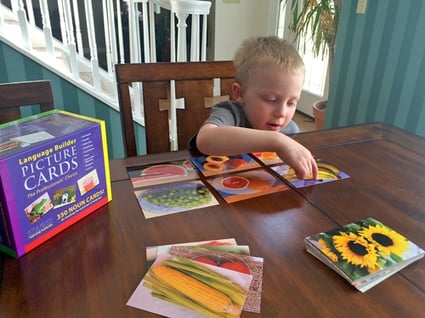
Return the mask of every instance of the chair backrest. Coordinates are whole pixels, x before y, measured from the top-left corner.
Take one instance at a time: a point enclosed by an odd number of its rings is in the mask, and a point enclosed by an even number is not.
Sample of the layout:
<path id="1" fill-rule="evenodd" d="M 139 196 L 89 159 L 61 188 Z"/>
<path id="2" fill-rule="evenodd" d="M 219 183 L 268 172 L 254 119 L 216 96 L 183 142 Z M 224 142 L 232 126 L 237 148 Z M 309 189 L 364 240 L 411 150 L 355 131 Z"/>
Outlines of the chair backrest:
<path id="1" fill-rule="evenodd" d="M 171 149 L 170 140 L 169 121 L 173 121 L 173 111 L 167 111 L 166 100 L 175 101 L 172 97 L 175 82 L 176 114 L 175 118 L 177 130 L 178 149 L 186 149 L 190 139 L 208 116 L 210 107 L 217 102 L 231 97 L 231 87 L 234 80 L 234 67 L 232 61 L 216 61 L 212 62 L 143 63 L 139 64 L 117 64 L 115 69 L 118 89 L 120 112 L 126 156 L 137 156 L 137 149 L 133 121 L 134 109 L 140 109 L 131 104 L 135 93 L 136 83 L 142 82 L 142 91 L 143 109 L 146 134 L 146 145 L 148 153 L 164 152 L 177 149 Z M 184 109 L 180 109 L 181 99 L 184 98 Z M 218 86 L 216 80 L 220 79 Z"/>
<path id="2" fill-rule="evenodd" d="M 0 124 L 22 118 L 21 110 L 21 106 L 34 106 L 39 105 L 41 112 L 49 111 L 54 109 L 54 101 L 50 81 L 46 80 L 41 80 L 37 81 L 32 81 L 8 83 L 4 83 L 0 84 Z"/>

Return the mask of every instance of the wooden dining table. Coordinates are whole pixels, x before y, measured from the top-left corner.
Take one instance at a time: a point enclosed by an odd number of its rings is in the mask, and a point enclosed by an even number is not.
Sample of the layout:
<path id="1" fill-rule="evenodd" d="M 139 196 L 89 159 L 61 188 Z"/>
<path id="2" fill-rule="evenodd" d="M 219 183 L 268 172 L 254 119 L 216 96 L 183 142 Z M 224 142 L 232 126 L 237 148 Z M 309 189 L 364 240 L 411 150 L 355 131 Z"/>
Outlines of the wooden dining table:
<path id="1" fill-rule="evenodd" d="M 401 233 L 421 247 L 425 249 L 425 139 L 380 123 L 302 133 L 293 137 L 309 148 L 315 156 L 335 165 L 350 176 L 346 179 L 303 188 L 292 188 L 288 190 L 231 203 L 223 203 L 205 208 L 146 219 L 139 205 L 127 172 L 128 168 L 188 158 L 191 153 L 182 151 L 111 160 L 112 201 L 19 259 L 3 256 L 0 291 L 0 317 L 158 317 L 155 314 L 125 305 L 147 271 L 146 247 L 151 246 L 228 238 L 235 238 L 238 244 L 250 246 L 251 255 L 264 258 L 264 265 L 260 313 L 243 312 L 241 317 L 414 317 L 423 315 L 425 307 L 425 260 L 419 260 L 364 293 L 359 292 L 340 276 L 307 252 L 303 241 L 306 236 L 369 217 L 373 217 Z"/>

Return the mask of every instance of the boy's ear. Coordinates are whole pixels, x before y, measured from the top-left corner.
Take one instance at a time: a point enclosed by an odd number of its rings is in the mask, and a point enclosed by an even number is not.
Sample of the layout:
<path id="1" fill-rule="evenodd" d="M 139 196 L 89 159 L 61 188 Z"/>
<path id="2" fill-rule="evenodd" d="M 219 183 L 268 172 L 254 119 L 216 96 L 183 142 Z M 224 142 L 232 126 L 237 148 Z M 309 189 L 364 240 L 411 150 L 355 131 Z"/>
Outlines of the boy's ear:
<path id="1" fill-rule="evenodd" d="M 238 102 L 241 103 L 243 102 L 242 89 L 241 85 L 237 82 L 234 82 L 232 85 L 232 91 L 233 99 Z"/>

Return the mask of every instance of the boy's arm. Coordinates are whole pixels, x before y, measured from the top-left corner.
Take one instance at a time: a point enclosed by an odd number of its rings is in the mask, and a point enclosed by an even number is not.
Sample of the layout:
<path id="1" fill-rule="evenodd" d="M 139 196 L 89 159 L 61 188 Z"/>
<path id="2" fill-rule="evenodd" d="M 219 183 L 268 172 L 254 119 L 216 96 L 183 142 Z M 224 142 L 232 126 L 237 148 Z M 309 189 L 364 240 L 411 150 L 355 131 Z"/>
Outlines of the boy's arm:
<path id="1" fill-rule="evenodd" d="M 258 130 L 254 129 L 231 126 L 217 126 L 213 124 L 206 124 L 201 127 L 198 133 L 196 140 L 197 148 L 203 153 L 211 155 L 234 155 L 243 153 L 262 152 L 276 152 L 281 159 L 295 170 L 299 179 L 304 179 L 312 175 L 316 180 L 318 168 L 315 161 L 309 150 L 291 138 L 279 132 Z"/>

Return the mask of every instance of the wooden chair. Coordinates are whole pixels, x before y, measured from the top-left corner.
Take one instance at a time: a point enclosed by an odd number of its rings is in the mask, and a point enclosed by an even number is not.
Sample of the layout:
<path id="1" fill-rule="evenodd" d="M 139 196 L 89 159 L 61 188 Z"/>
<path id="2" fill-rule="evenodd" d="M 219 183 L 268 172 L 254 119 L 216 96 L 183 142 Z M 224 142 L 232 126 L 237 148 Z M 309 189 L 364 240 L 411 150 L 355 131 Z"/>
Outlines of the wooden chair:
<path id="1" fill-rule="evenodd" d="M 195 133 L 209 114 L 209 107 L 221 100 L 231 98 L 231 86 L 234 81 L 234 67 L 232 61 L 215 61 L 213 62 L 188 62 L 164 63 L 117 64 L 115 69 L 118 88 L 119 103 L 125 150 L 127 156 L 137 156 L 137 151 L 133 120 L 133 116 L 141 115 L 135 113 L 135 109 L 140 109 L 139 105 L 132 105 L 132 101 L 137 93 L 137 83 L 142 82 L 142 93 L 144 120 L 146 132 L 146 139 L 147 153 L 155 153 L 176 150 L 170 148 L 169 120 L 173 119 L 172 112 L 167 109 L 173 100 L 184 98 L 184 109 L 176 109 L 176 118 L 178 149 L 187 149 L 189 140 Z M 220 86 L 214 90 L 214 79 L 220 79 Z M 175 84 L 175 99 L 173 99 L 173 80 Z"/>
<path id="2" fill-rule="evenodd" d="M 0 84 L 0 124 L 22 118 L 21 106 L 32 106 L 39 105 L 40 109 L 40 112 L 43 112 L 54 109 L 54 101 L 50 81 L 46 80 L 40 80 L 36 81 L 32 81 L 8 83 Z"/>

